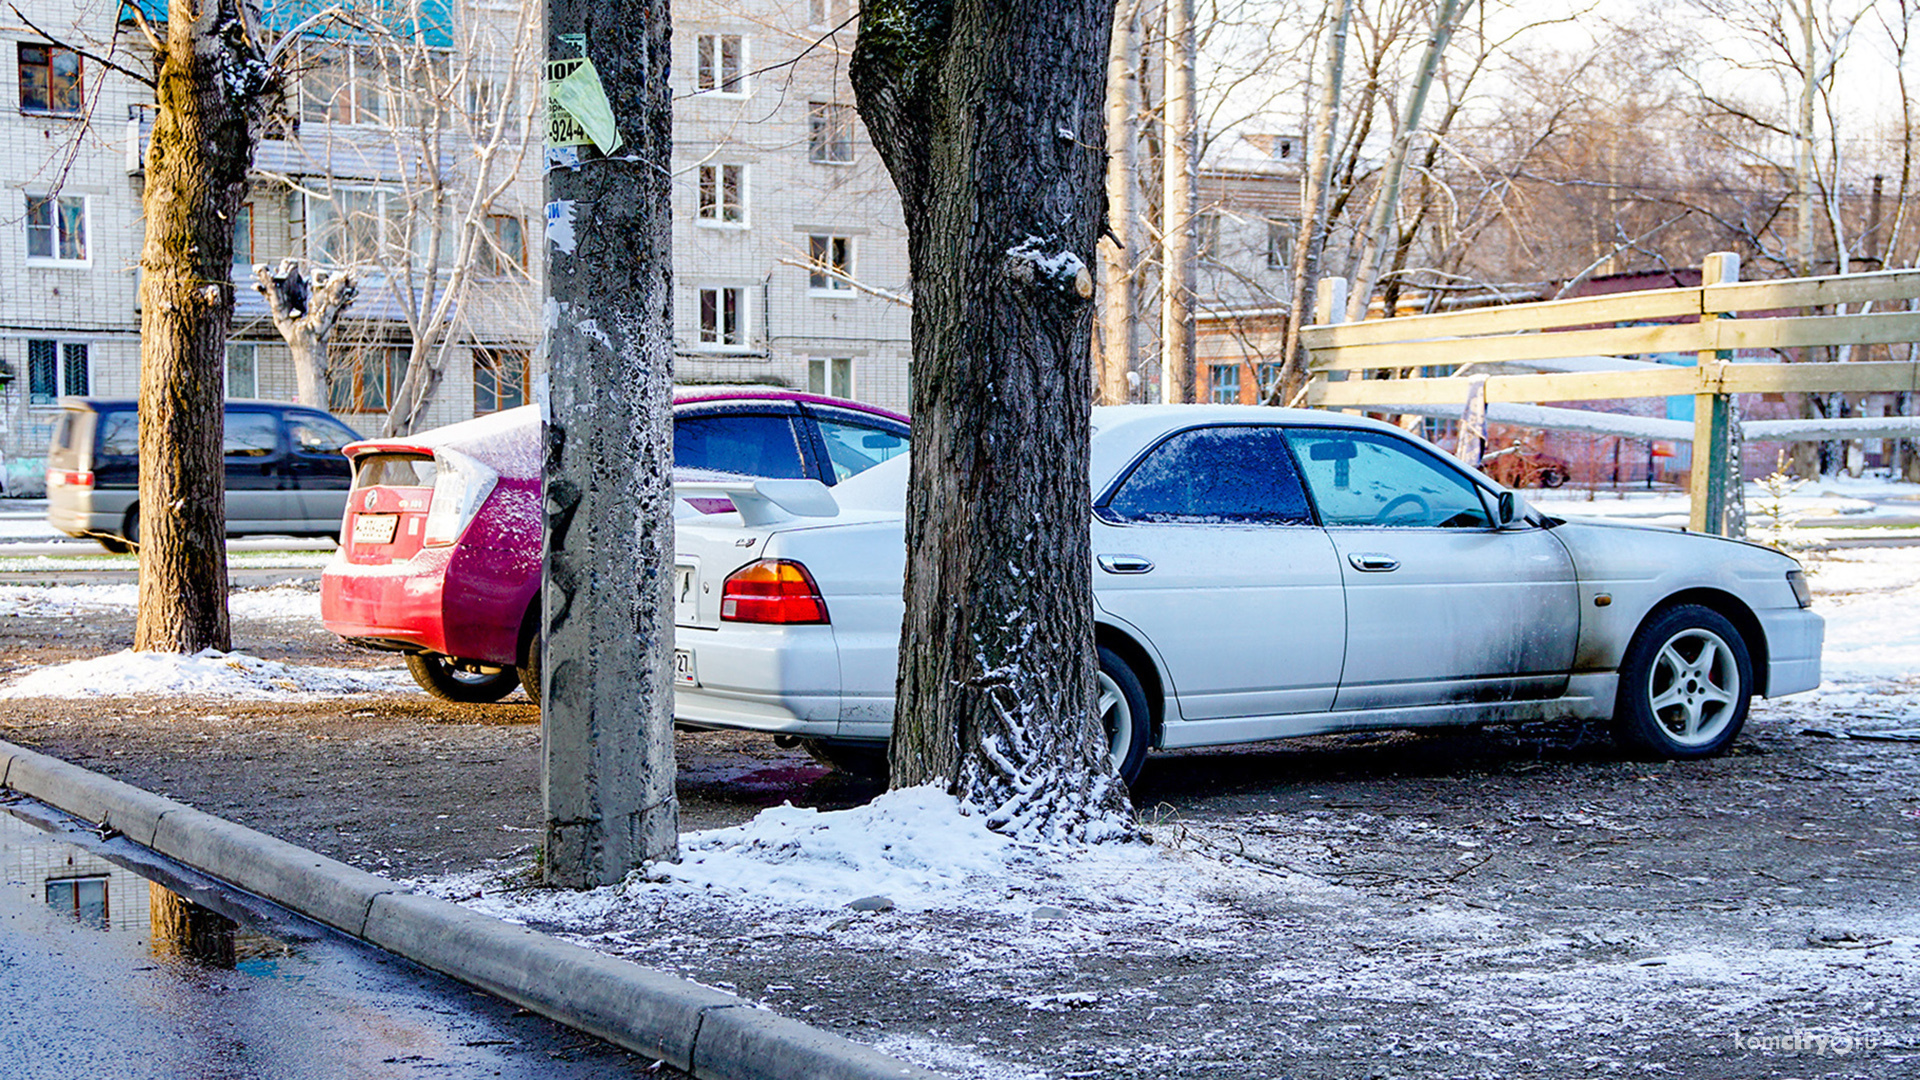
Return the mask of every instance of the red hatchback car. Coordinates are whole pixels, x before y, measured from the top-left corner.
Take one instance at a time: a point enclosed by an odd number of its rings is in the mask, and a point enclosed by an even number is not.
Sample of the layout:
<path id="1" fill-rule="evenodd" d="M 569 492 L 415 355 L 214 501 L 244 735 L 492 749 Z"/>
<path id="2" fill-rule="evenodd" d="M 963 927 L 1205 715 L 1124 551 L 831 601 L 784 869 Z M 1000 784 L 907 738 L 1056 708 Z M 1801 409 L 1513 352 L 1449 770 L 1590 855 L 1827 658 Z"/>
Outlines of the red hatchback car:
<path id="1" fill-rule="evenodd" d="M 322 575 L 322 616 L 327 629 L 357 645 L 405 653 L 410 670 L 422 687 L 439 698 L 464 702 L 496 702 L 521 684 L 538 700 L 542 448 L 538 410 L 530 405 L 408 437 L 361 440 L 345 447 L 354 476 L 341 526 L 341 549 Z M 675 394 L 675 466 L 758 477 L 818 479 L 829 486 L 908 449 L 908 422 L 905 416 L 849 401 L 785 391 L 680 391 Z"/>

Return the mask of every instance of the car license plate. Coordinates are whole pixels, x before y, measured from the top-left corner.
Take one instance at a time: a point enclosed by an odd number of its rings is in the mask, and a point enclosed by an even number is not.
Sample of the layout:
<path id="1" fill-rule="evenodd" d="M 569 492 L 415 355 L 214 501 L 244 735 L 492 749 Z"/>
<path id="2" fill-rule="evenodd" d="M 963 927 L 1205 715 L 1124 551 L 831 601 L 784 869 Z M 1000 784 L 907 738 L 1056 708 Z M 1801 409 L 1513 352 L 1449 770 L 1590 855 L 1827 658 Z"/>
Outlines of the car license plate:
<path id="1" fill-rule="evenodd" d="M 699 685 L 696 675 L 693 651 L 689 649 L 676 649 L 674 654 L 675 666 L 675 683 L 679 685 L 694 686 Z"/>
<path id="2" fill-rule="evenodd" d="M 397 532 L 399 515 L 391 514 L 361 514 L 356 517 L 352 532 L 352 538 L 355 543 L 387 544 L 393 542 Z"/>

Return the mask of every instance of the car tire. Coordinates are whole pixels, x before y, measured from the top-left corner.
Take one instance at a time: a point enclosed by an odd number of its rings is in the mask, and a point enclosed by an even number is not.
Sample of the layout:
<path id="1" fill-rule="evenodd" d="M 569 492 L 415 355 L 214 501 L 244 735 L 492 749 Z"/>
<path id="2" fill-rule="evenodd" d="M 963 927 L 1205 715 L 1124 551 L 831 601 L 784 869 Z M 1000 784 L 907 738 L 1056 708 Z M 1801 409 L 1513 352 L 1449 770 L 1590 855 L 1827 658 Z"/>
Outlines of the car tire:
<path id="1" fill-rule="evenodd" d="M 1109 752 L 1116 772 L 1130 787 L 1142 772 L 1151 742 L 1152 724 L 1145 694 L 1137 677 L 1126 662 L 1110 648 L 1098 647 L 1097 706 L 1107 737 Z"/>
<path id="2" fill-rule="evenodd" d="M 101 547 L 108 552 L 114 554 L 126 554 L 135 550 L 134 545 L 122 537 L 102 534 L 94 537 Z"/>
<path id="3" fill-rule="evenodd" d="M 465 703 L 494 703 L 508 695 L 520 684 L 517 669 L 510 665 L 482 665 L 488 670 L 478 671 L 466 670 L 453 658 L 434 653 L 419 653 L 406 656 L 408 668 L 418 684 L 431 695 L 446 701 Z"/>
<path id="4" fill-rule="evenodd" d="M 1546 488 L 1557 488 L 1565 484 L 1568 478 L 1565 474 L 1556 470 L 1550 469 L 1542 472 L 1540 479 L 1541 485 Z"/>
<path id="5" fill-rule="evenodd" d="M 526 647 L 524 661 L 518 669 L 519 683 L 529 700 L 537 706 L 541 704 L 541 634 L 535 633 L 529 639 Z"/>
<path id="6" fill-rule="evenodd" d="M 859 741 L 808 738 L 800 740 L 801 745 L 814 760 L 829 768 L 855 777 L 883 782 L 887 781 L 890 771 L 887 743 L 873 740 Z"/>
<path id="7" fill-rule="evenodd" d="M 121 538 L 128 546 L 129 550 L 137 551 L 139 543 L 140 510 L 137 502 L 127 510 L 123 518 Z"/>
<path id="8" fill-rule="evenodd" d="M 1722 753 L 1737 737 L 1747 717 L 1754 681 L 1749 650 L 1737 629 L 1724 616 L 1704 606 L 1688 604 L 1658 612 L 1634 635 L 1621 668 L 1615 712 L 1616 733 L 1626 748 L 1657 759 L 1695 759 Z"/>

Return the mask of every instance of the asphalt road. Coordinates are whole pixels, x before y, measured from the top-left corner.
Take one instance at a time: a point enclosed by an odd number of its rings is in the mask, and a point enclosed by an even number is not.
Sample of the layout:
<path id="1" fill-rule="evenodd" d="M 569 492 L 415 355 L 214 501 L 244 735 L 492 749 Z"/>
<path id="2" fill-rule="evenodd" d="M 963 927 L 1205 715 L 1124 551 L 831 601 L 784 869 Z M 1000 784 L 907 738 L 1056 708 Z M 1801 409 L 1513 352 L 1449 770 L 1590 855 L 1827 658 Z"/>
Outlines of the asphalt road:
<path id="1" fill-rule="evenodd" d="M 0 860 L 9 868 L 0 890 L 0 1032 L 8 1076 L 22 1080 L 109 1076 L 140 1080 L 292 1080 L 311 1077 L 399 1078 L 424 1072 L 529 1079 L 681 1075 L 543 1019 L 219 884 L 120 839 L 100 841 L 44 806 L 25 801 L 0 814 Z M 48 893 L 64 901 L 66 881 L 92 882 L 101 905 L 83 914 L 54 909 Z M 185 922 L 155 912 L 192 911 Z M 175 907 L 176 895 L 206 902 Z M 190 936 L 169 929 L 191 925 Z"/>

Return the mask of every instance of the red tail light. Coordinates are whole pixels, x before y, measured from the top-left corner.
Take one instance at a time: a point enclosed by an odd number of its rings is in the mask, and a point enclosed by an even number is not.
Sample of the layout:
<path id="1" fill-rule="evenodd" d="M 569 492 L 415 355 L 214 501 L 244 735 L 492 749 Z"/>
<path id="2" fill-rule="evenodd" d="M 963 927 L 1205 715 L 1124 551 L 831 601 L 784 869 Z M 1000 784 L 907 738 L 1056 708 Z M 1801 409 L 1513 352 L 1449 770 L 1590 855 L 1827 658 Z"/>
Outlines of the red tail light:
<path id="1" fill-rule="evenodd" d="M 761 560 L 736 570 L 724 581 L 720 617 L 724 621 L 782 624 L 824 624 L 829 622 L 826 606 L 813 579 L 802 563 L 786 560 Z"/>
<path id="2" fill-rule="evenodd" d="M 95 479 L 94 474 L 89 471 L 73 471 L 49 470 L 48 475 L 50 486 L 62 486 L 86 488 L 93 488 Z"/>

